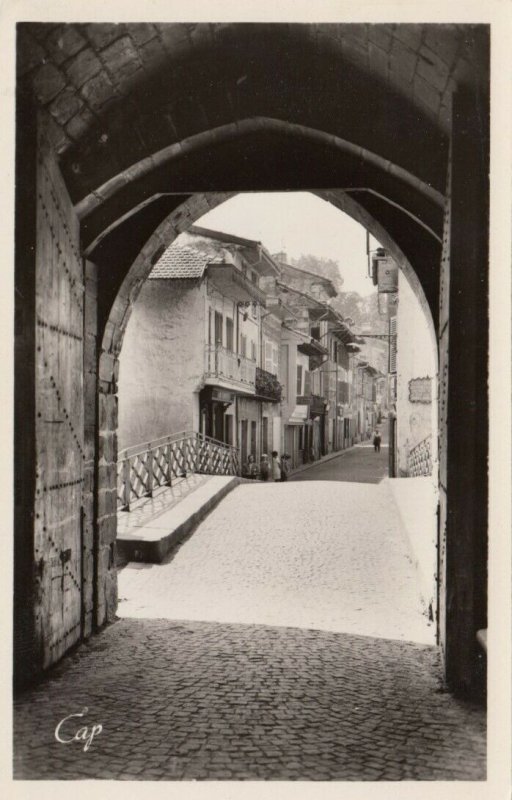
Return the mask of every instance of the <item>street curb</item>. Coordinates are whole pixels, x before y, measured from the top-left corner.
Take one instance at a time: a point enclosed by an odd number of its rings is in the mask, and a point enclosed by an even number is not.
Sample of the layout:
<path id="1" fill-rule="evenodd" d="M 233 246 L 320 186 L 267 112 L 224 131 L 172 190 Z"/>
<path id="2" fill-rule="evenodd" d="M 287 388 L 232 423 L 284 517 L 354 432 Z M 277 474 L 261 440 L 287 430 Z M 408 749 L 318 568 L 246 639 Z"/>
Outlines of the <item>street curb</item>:
<path id="1" fill-rule="evenodd" d="M 240 477 L 234 476 L 231 481 L 206 500 L 202 505 L 183 522 L 157 540 L 130 539 L 130 540 L 118 538 L 117 542 L 118 558 L 124 562 L 138 562 L 160 564 L 169 555 L 171 551 L 187 537 L 221 501 L 228 493 L 246 481 Z"/>

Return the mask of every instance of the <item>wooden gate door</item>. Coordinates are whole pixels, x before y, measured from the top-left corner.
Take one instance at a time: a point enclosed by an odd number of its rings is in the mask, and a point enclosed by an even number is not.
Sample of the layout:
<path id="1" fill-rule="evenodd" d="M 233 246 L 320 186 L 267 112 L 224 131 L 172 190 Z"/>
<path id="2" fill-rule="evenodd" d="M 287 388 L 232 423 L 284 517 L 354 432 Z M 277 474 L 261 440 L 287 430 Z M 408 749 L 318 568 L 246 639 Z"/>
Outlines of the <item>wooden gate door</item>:
<path id="1" fill-rule="evenodd" d="M 36 634 L 44 668 L 58 660 L 81 637 L 82 597 L 82 499 L 84 468 L 83 372 L 83 306 L 84 302 L 83 267 L 79 246 L 79 225 L 54 157 L 40 128 L 38 147 L 37 187 L 36 296 L 36 417 L 35 444 L 36 497 L 35 502 L 34 561 L 36 569 Z"/>

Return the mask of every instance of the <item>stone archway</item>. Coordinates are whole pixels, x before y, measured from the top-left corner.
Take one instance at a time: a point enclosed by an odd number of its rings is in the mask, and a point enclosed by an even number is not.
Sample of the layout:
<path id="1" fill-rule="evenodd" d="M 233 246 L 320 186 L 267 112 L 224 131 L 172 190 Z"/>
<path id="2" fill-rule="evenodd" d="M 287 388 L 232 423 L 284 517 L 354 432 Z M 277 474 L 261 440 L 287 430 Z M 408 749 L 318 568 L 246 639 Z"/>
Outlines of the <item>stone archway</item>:
<path id="1" fill-rule="evenodd" d="M 446 578 L 447 677 L 455 688 L 466 692 L 474 679 L 477 650 L 475 632 L 486 624 L 487 274 L 489 38 L 486 26 L 460 25 L 111 25 L 22 24 L 19 29 L 17 212 L 20 223 L 16 233 L 17 294 L 17 451 L 26 480 L 16 496 L 19 560 L 15 579 L 26 616 L 35 614 L 23 595 L 28 576 L 35 586 L 34 495 L 36 488 L 38 433 L 31 421 L 36 400 L 46 396 L 34 367 L 36 273 L 44 264 L 44 220 L 36 215 L 38 143 L 31 132 L 39 115 L 71 203 L 80 210 L 81 251 L 89 256 L 84 273 L 84 401 L 88 454 L 96 460 L 95 485 L 108 486 L 115 456 L 115 435 L 97 436 L 116 428 L 116 356 L 127 311 L 148 266 L 143 257 L 153 257 L 168 239 L 152 239 L 162 222 L 173 217 L 174 235 L 207 209 L 204 198 L 211 191 L 227 196 L 245 190 L 343 187 L 342 207 L 382 226 L 378 237 L 401 261 L 413 264 L 432 318 L 440 348 L 440 412 L 445 446 L 440 454 L 443 501 L 441 550 Z M 116 495 L 108 489 L 96 493 L 93 566 L 95 622 L 99 626 L 114 613 L 115 573 L 111 568 Z M 27 646 L 37 662 L 41 643 L 36 634 Z M 58 262 L 58 274 L 67 281 L 66 264 Z M 77 379 L 68 369 L 67 382 Z"/>

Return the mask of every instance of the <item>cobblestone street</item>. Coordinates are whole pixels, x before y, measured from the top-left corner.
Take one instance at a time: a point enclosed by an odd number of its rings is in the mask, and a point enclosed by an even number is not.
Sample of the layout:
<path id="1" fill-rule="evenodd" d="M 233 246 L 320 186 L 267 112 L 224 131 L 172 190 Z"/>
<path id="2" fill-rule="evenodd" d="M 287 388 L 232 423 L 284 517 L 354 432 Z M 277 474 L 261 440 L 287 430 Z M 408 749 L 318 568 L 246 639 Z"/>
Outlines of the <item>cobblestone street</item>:
<path id="1" fill-rule="evenodd" d="M 130 564 L 119 573 L 120 620 L 78 650 L 49 674 L 47 681 L 18 697 L 15 709 L 15 775 L 19 778 L 73 779 L 78 778 L 165 780 L 481 780 L 485 778 L 485 716 L 481 708 L 456 700 L 443 689 L 434 632 L 421 606 L 399 516 L 384 475 L 387 455 L 363 446 L 301 473 L 287 484 L 242 485 L 225 498 L 181 548 L 162 565 Z M 84 712 L 64 723 L 65 739 L 82 726 L 103 726 L 87 751 L 82 740 L 64 744 L 55 741 L 54 731 L 61 718 Z"/>

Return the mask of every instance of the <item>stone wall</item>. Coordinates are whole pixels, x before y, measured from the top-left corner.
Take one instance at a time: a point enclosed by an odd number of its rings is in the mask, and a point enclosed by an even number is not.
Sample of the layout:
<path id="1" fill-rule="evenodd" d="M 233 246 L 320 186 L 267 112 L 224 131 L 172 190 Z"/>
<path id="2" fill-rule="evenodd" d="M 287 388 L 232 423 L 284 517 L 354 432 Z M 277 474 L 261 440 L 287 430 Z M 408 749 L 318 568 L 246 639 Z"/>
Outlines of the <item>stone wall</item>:
<path id="1" fill-rule="evenodd" d="M 397 314 L 397 434 L 399 475 L 404 476 L 408 474 L 409 452 L 429 436 L 437 440 L 437 413 L 436 402 L 437 361 L 428 321 L 404 275 L 399 270 L 399 298 Z M 430 378 L 431 390 L 428 403 L 411 401 L 411 381 L 419 378 Z M 437 453 L 433 452 L 431 456 L 435 459 Z"/>

